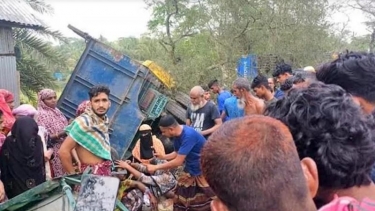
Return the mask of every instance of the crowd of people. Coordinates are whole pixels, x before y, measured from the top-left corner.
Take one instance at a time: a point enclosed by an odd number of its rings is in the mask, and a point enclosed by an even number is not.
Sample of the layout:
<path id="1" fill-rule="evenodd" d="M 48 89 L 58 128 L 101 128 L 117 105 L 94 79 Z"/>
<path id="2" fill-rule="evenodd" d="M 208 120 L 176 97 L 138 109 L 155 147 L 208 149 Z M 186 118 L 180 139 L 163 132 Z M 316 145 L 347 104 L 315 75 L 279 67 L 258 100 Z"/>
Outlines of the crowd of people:
<path id="1" fill-rule="evenodd" d="M 108 130 L 109 119 L 106 114 L 111 104 L 109 98 L 110 90 L 105 86 L 94 86 L 88 94 L 89 99 L 78 107 L 75 119 L 68 121 L 56 107 L 56 93 L 50 89 L 42 90 L 38 95 L 38 109 L 25 104 L 14 109 L 12 93 L 0 89 L 0 123 L 2 132 L 0 138 L 0 168 L 1 172 L 0 199 L 12 198 L 49 179 L 81 172 L 90 167 L 94 175 L 113 176 L 115 172 L 125 168 L 130 175 L 115 174 L 122 180 L 118 197 L 129 210 L 222 211 L 264 211 L 268 210 L 323 211 L 375 210 L 375 173 L 374 169 L 375 159 L 375 54 L 352 52 L 341 55 L 335 60 L 319 66 L 316 70 L 311 67 L 293 70 L 291 66 L 284 63 L 277 66 L 271 78 L 259 74 L 251 82 L 245 78 L 237 78 L 233 83 L 230 91 L 224 89 L 216 79 L 203 86 L 194 86 L 189 93 L 191 102 L 186 112 L 186 124 L 180 125 L 172 115 L 163 115 L 158 121 L 159 128 L 163 136 L 172 139 L 174 151 L 168 154 L 162 143 L 152 132 L 150 125 L 144 124 L 139 127 L 139 137 L 132 151 L 132 157 L 125 161 L 112 159 Z M 216 100 L 211 100 L 211 93 L 216 95 Z"/>

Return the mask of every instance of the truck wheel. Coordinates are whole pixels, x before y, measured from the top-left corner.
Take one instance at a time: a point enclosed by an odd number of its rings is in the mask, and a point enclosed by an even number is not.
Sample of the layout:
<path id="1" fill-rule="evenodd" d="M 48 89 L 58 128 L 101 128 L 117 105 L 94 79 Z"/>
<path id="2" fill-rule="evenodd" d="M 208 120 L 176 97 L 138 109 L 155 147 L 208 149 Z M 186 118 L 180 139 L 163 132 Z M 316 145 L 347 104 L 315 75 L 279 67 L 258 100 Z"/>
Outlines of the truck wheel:
<path id="1" fill-rule="evenodd" d="M 187 108 L 189 106 L 190 102 L 190 97 L 186 94 L 182 92 L 177 92 L 174 96 L 174 98 L 177 102 L 183 106 L 183 108 Z"/>
<path id="2" fill-rule="evenodd" d="M 183 124 L 186 120 L 186 110 L 180 106 L 177 102 L 173 101 L 170 100 L 167 104 L 166 107 L 166 111 L 175 117 L 179 122 L 183 122 Z"/>

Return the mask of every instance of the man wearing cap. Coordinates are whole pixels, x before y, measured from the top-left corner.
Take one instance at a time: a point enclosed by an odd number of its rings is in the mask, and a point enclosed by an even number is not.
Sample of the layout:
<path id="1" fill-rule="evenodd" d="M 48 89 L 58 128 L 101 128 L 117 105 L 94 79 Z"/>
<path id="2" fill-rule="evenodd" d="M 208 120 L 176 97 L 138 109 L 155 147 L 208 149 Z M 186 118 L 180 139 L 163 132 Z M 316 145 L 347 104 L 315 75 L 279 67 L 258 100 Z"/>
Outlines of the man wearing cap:
<path id="1" fill-rule="evenodd" d="M 162 143 L 157 137 L 152 135 L 152 130 L 150 126 L 146 124 L 142 124 L 139 129 L 140 137 L 135 146 L 132 152 L 133 158 L 137 161 L 135 162 L 140 162 L 144 164 L 149 164 L 151 160 L 152 160 L 154 156 L 154 152 L 159 156 L 163 156 L 165 155 L 165 151 L 164 147 Z"/>

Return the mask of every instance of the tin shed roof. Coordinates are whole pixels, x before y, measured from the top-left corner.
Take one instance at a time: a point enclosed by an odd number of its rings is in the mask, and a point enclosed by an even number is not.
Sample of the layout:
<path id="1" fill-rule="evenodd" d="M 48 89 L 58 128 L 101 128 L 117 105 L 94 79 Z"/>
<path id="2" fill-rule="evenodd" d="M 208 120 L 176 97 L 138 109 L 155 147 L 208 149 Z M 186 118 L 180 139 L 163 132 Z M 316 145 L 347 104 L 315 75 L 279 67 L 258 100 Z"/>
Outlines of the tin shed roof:
<path id="1" fill-rule="evenodd" d="M 2 25 L 14 27 L 27 28 L 43 28 L 44 24 L 42 20 L 38 17 L 38 15 L 25 0 L 0 0 L 0 26 Z"/>

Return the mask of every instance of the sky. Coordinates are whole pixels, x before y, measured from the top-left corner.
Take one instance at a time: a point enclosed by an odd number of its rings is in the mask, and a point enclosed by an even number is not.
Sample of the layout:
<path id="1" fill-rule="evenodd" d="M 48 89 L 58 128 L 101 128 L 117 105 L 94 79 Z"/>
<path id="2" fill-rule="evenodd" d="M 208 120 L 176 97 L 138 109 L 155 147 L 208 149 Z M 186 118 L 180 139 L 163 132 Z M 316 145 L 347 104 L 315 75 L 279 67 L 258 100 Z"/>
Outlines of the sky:
<path id="1" fill-rule="evenodd" d="M 55 29 L 59 30 L 65 35 L 69 37 L 79 37 L 66 26 L 70 24 L 83 31 L 88 33 L 92 36 L 97 38 L 101 35 L 111 41 L 121 37 L 133 36 L 138 37 L 147 32 L 147 23 L 151 16 L 152 12 L 142 0 L 44 0 L 54 8 L 54 14 L 44 18 L 48 25 Z M 340 13 L 332 15 L 331 21 L 337 23 L 337 28 L 341 28 L 341 24 L 349 19 L 347 28 L 351 30 L 357 35 L 363 35 L 369 33 L 363 23 L 365 19 L 360 11 L 349 11 L 347 15 Z"/>
<path id="2" fill-rule="evenodd" d="M 141 0 L 45 0 L 45 2 L 51 5 L 54 9 L 54 13 L 52 17 L 44 18 L 47 23 L 54 29 L 60 30 L 64 35 L 76 37 L 76 34 L 69 29 L 66 25 L 70 24 L 96 38 L 102 35 L 111 41 L 121 37 L 133 36 L 138 37 L 142 34 L 147 32 L 147 23 L 151 16 L 152 11 L 147 9 L 147 5 Z"/>

